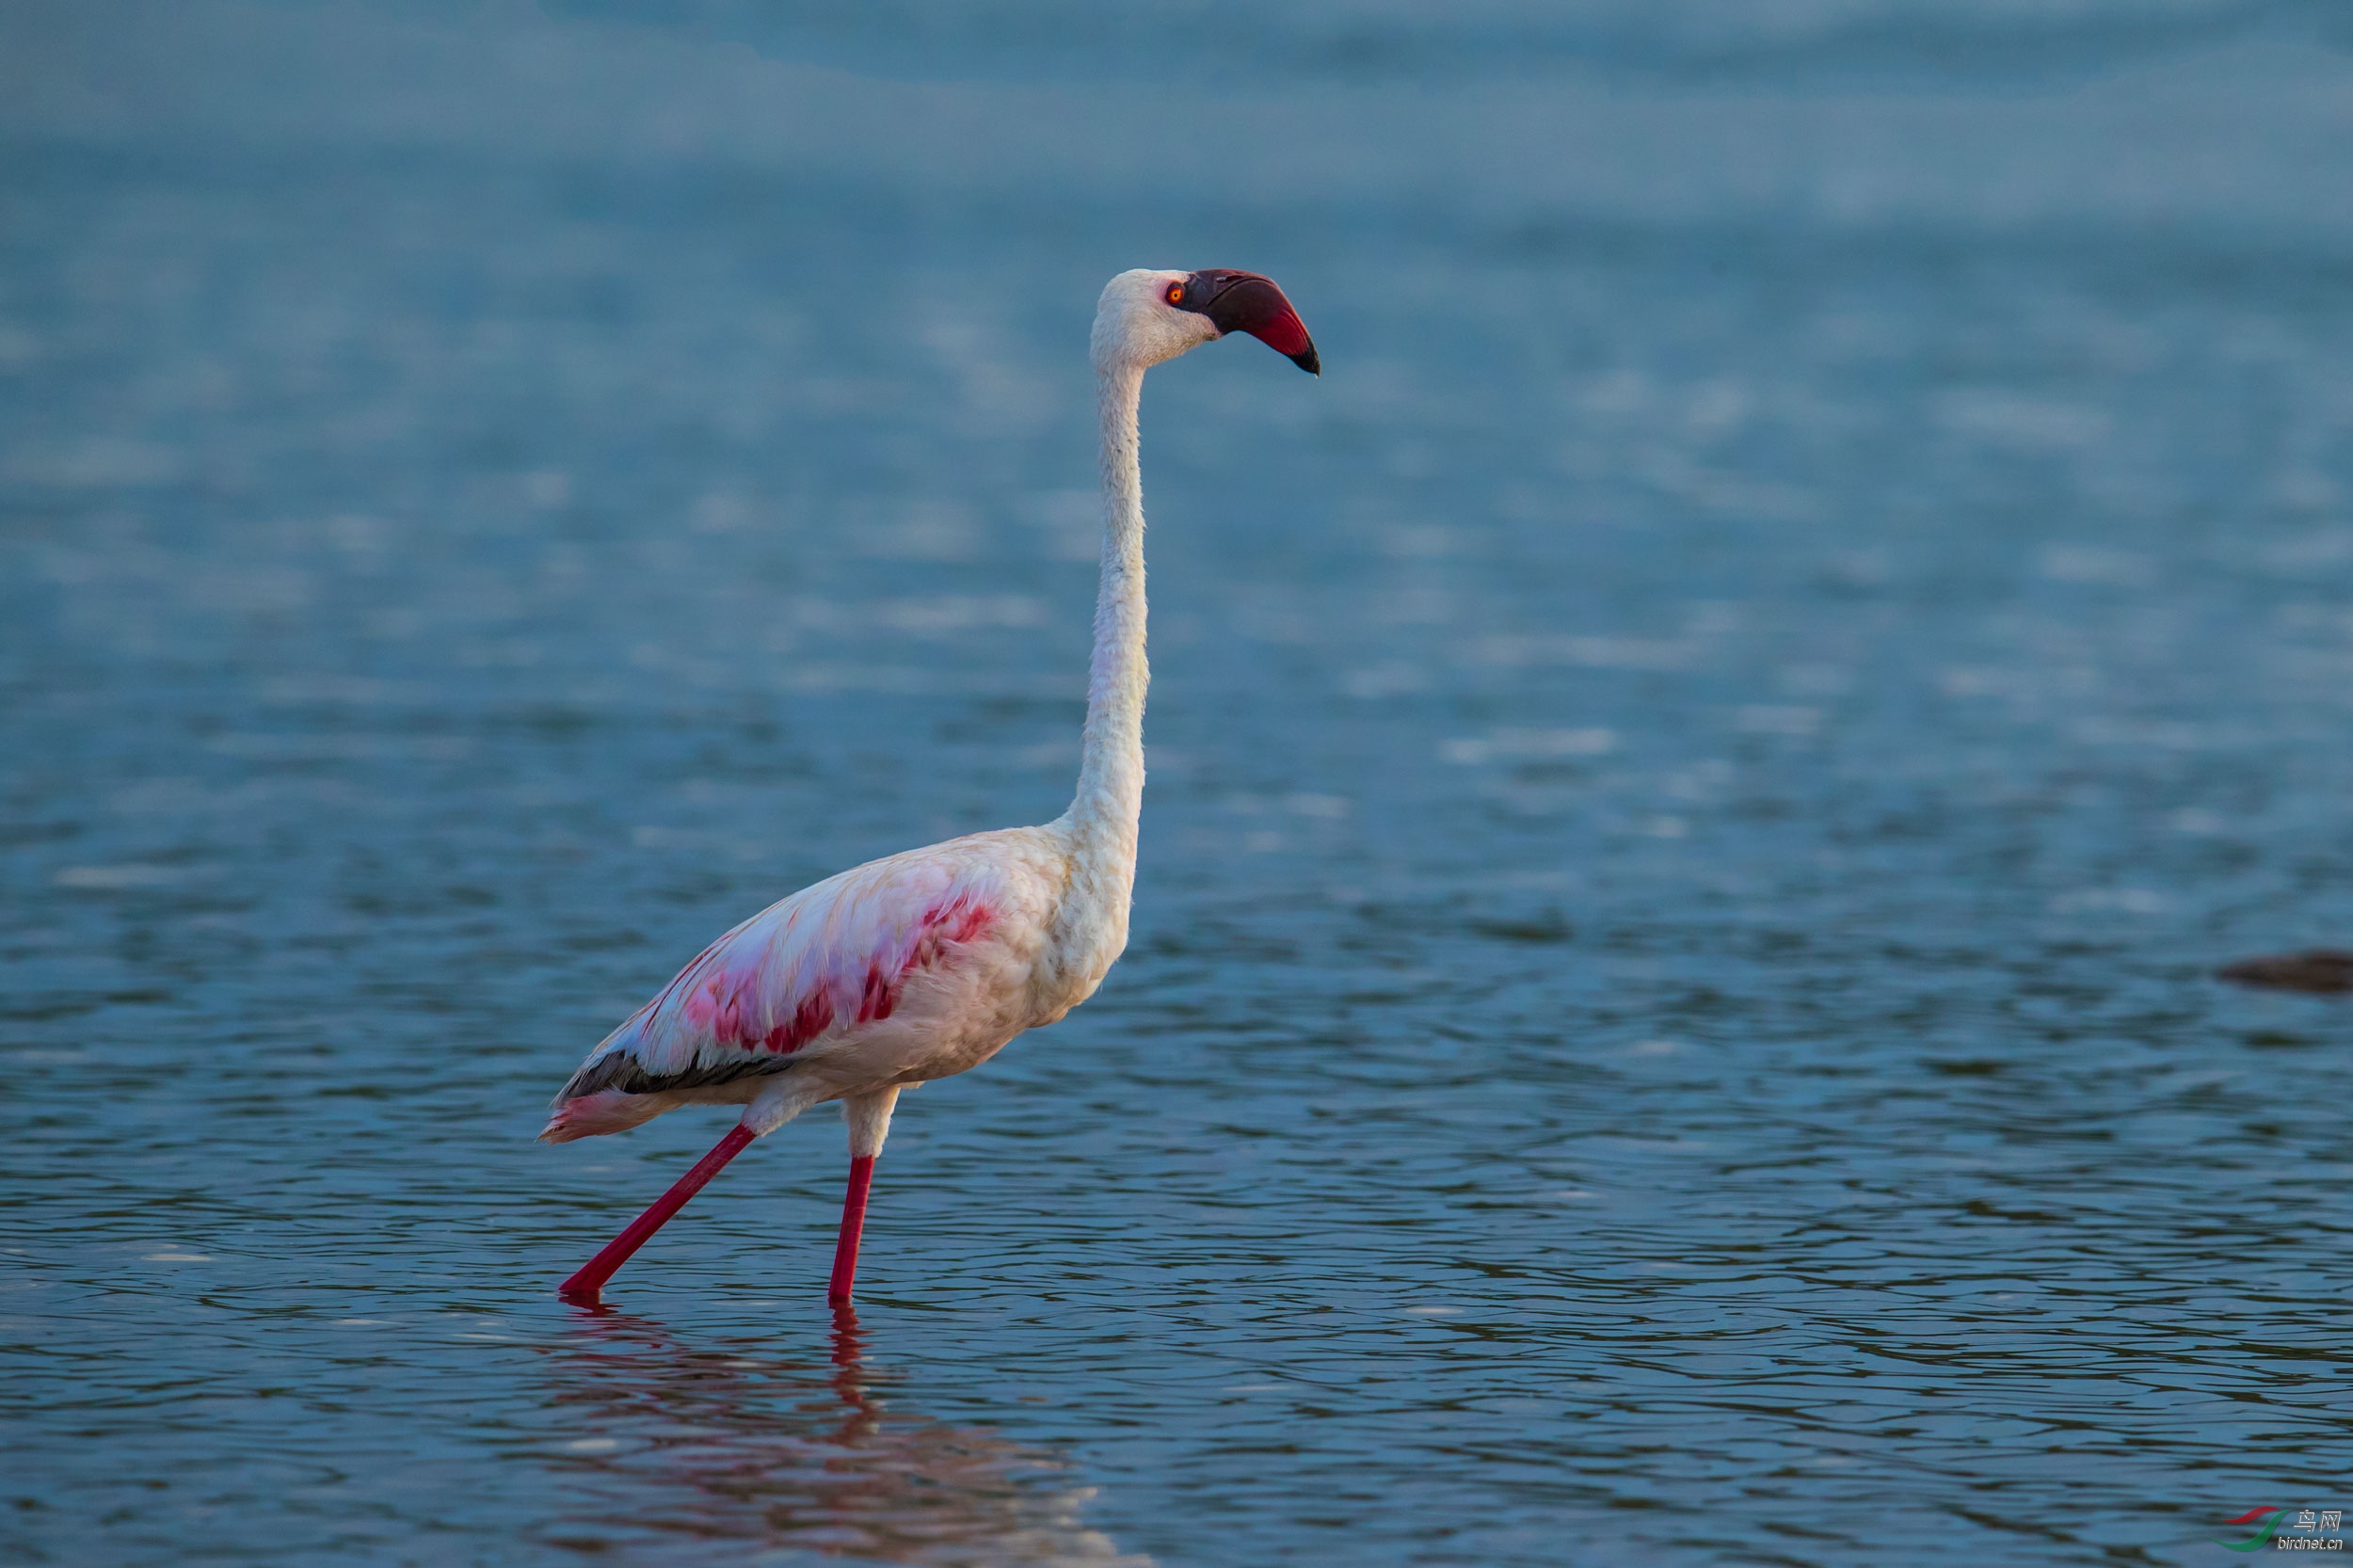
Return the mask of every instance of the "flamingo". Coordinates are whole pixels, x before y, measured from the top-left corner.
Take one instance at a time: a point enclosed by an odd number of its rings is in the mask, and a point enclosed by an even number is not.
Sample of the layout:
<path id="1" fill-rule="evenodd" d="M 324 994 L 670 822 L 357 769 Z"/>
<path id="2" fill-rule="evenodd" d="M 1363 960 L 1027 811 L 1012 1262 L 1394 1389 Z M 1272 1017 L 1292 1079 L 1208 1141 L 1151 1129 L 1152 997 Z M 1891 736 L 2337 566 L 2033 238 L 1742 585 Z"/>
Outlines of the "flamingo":
<path id="1" fill-rule="evenodd" d="M 1115 276 L 1101 292 L 1090 341 L 1098 387 L 1105 527 L 1080 775 L 1071 807 L 1050 824 L 965 836 L 856 867 L 788 896 L 723 935 L 592 1051 L 557 1095 L 540 1139 L 551 1144 L 626 1130 L 681 1105 L 741 1105 L 741 1118 L 708 1154 L 559 1288 L 565 1298 L 592 1303 L 618 1268 L 749 1144 L 821 1102 L 841 1101 L 852 1159 L 828 1292 L 835 1307 L 850 1303 L 872 1173 L 902 1089 L 972 1069 L 1026 1030 L 1053 1024 L 1094 993 L 1126 946 L 1144 779 L 1142 724 L 1147 680 L 1138 410 L 1144 371 L 1231 331 L 1249 332 L 1314 375 L 1321 361 L 1296 310 L 1269 278 L 1231 268 L 1187 272 L 1136 269 Z"/>

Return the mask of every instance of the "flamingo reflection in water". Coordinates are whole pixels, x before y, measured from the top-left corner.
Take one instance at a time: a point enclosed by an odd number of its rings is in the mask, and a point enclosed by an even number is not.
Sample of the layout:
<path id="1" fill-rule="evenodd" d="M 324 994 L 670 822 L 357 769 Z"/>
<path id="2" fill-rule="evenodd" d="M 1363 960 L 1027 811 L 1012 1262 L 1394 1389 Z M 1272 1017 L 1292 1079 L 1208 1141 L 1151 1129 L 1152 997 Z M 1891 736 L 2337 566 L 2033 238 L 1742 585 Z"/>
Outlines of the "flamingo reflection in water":
<path id="1" fill-rule="evenodd" d="M 889 1375 L 869 1368 L 855 1311 L 836 1310 L 829 1369 L 779 1360 L 760 1342 L 691 1350 L 660 1323 L 604 1308 L 579 1320 L 580 1342 L 565 1354 L 557 1395 L 568 1430 L 595 1434 L 570 1440 L 559 1463 L 595 1501 L 577 1508 L 547 1544 L 628 1558 L 630 1546 L 665 1540 L 734 1541 L 881 1562 L 994 1568 L 1149 1568 L 1150 1559 L 1128 1554 L 1080 1518 L 1095 1489 L 1071 1483 L 1071 1461 L 1048 1449 L 904 1411 L 886 1396 Z"/>

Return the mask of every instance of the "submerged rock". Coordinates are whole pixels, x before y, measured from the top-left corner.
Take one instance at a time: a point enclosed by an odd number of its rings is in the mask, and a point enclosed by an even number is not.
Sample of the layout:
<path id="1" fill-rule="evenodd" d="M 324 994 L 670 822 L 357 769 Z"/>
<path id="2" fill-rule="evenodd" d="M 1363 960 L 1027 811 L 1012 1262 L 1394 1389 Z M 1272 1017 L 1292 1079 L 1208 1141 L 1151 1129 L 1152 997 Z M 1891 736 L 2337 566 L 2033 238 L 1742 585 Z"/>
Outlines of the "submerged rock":
<path id="1" fill-rule="evenodd" d="M 2353 951 L 2316 949 L 2299 952 L 2256 957 L 2236 962 L 2217 971 L 2219 978 L 2245 985 L 2316 993 L 2353 992 Z"/>

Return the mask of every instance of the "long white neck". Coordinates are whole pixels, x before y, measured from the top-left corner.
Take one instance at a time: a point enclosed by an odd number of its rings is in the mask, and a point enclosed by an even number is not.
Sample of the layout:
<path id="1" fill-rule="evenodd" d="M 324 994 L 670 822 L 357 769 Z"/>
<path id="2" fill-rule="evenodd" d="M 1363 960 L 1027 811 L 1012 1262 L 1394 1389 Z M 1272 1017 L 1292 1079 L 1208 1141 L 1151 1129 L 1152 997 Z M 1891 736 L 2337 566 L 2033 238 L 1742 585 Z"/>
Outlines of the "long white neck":
<path id="1" fill-rule="evenodd" d="M 1073 837 L 1074 853 L 1098 876 L 1111 873 L 1123 918 L 1135 854 L 1144 780 L 1142 724 L 1148 681 L 1143 510 L 1138 446 L 1138 414 L 1144 367 L 1114 362 L 1099 369 L 1100 458 L 1105 526 L 1080 779 L 1066 821 Z"/>

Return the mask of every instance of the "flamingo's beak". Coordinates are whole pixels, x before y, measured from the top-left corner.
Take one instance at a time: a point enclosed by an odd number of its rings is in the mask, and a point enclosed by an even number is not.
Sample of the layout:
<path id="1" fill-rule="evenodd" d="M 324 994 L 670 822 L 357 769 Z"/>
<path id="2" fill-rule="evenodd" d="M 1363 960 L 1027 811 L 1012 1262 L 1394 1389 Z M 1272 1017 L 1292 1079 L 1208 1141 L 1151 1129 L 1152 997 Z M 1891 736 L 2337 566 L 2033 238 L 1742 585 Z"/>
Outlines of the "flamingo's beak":
<path id="1" fill-rule="evenodd" d="M 1320 375 L 1320 358 L 1298 313 L 1277 285 L 1260 274 L 1228 269 L 1211 269 L 1189 274 L 1179 307 L 1204 314 L 1223 334 L 1239 330 L 1256 336 L 1310 374 Z"/>

